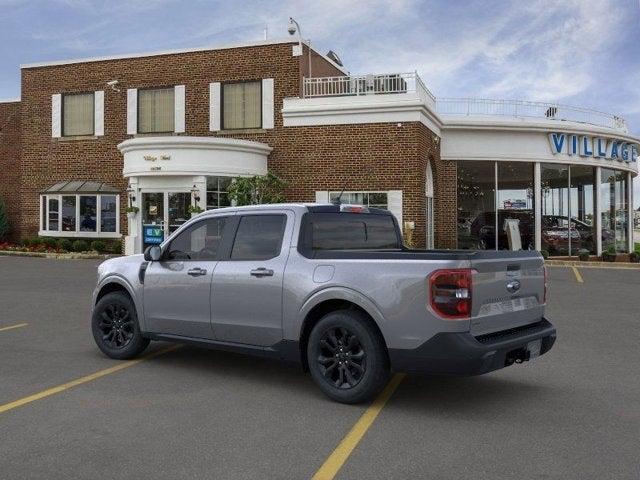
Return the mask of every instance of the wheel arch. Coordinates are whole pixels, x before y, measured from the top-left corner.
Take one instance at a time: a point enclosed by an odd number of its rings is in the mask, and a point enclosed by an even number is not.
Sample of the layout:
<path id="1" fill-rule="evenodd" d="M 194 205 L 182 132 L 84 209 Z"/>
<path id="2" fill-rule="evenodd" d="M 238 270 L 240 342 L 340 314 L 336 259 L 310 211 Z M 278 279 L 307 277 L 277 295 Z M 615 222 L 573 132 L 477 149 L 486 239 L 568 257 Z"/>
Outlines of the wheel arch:
<path id="1" fill-rule="evenodd" d="M 117 276 L 110 276 L 103 280 L 97 289 L 93 303 L 94 308 L 98 301 L 106 295 L 110 293 L 119 291 L 125 293 L 132 301 L 136 309 L 137 317 L 141 330 L 144 331 L 145 324 L 143 312 L 141 304 L 138 301 L 134 291 L 127 281 Z"/>
<path id="2" fill-rule="evenodd" d="M 309 336 L 314 326 L 326 315 L 334 311 L 343 310 L 353 310 L 361 312 L 368 320 L 370 325 L 380 337 L 386 349 L 388 348 L 386 342 L 383 332 L 384 318 L 375 304 L 359 293 L 348 289 L 328 289 L 315 295 L 305 303 L 301 311 L 301 316 L 302 320 L 299 335 L 300 358 L 304 369 L 308 371 L 307 354 L 307 347 Z"/>

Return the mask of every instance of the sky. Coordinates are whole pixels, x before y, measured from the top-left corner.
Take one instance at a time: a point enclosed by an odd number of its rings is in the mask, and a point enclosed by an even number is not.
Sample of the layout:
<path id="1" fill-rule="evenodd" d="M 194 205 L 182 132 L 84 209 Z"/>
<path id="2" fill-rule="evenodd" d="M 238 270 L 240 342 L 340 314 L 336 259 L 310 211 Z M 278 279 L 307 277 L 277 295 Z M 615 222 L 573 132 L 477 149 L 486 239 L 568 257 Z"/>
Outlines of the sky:
<path id="1" fill-rule="evenodd" d="M 42 61 L 216 45 L 263 40 L 266 27 L 270 40 L 287 37 L 288 17 L 293 16 L 301 26 L 303 36 L 320 52 L 335 50 L 351 73 L 418 72 L 430 90 L 438 97 L 473 97 L 551 101 L 591 108 L 625 117 L 631 134 L 640 135 L 640 0 L 491 0 L 477 1 L 455 0 L 331 0 L 299 1 L 123 0 L 0 0 L 0 99 L 20 97 L 20 64 Z M 640 205 L 640 180 L 635 185 L 636 206 Z"/>

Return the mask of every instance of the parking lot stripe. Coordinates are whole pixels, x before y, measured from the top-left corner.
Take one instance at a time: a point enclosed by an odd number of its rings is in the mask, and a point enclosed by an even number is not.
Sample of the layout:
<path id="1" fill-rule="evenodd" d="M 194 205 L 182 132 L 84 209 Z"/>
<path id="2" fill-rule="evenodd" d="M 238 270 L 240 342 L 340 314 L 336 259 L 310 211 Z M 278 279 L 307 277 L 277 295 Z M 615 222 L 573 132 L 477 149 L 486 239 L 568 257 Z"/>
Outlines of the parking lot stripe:
<path id="1" fill-rule="evenodd" d="M 578 283 L 584 283 L 584 281 L 577 267 L 573 266 L 571 267 L 573 271 L 575 276 Z"/>
<path id="2" fill-rule="evenodd" d="M 20 323 L 22 324 L 18 324 L 6 327 L 2 327 L 0 328 L 0 332 L 11 330 L 27 326 L 29 324 L 27 323 Z"/>
<path id="3" fill-rule="evenodd" d="M 94 373 L 63 384 L 37 393 L 0 406 L 0 414 L 17 408 L 33 402 L 65 391 L 72 388 L 92 381 L 116 372 L 126 369 L 144 361 L 175 350 L 182 345 L 173 345 L 157 351 L 137 359 L 125 361 L 117 365 Z"/>
<path id="4" fill-rule="evenodd" d="M 402 381 L 405 376 L 404 374 L 396 374 L 385 388 L 368 408 L 332 453 L 325 461 L 318 471 L 313 475 L 312 480 L 330 480 L 334 478 L 373 423 L 389 399 L 393 394 Z"/>

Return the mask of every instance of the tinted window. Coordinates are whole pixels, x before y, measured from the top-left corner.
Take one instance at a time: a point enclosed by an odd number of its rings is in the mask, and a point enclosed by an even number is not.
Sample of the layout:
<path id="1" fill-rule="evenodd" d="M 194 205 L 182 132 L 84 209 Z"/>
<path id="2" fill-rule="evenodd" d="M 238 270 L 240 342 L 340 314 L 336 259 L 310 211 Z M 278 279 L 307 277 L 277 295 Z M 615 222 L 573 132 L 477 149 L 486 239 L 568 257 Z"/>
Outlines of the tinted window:
<path id="1" fill-rule="evenodd" d="M 316 250 L 395 249 L 400 247 L 395 225 L 391 216 L 387 215 L 376 215 L 341 213 L 316 213 L 311 216 L 312 249 Z"/>
<path id="2" fill-rule="evenodd" d="M 221 243 L 224 226 L 226 222 L 226 217 L 221 218 L 207 219 L 195 224 L 179 234 L 171 243 L 169 248 L 168 259 L 177 260 L 204 260 L 209 261 L 216 260 Z"/>
<path id="3" fill-rule="evenodd" d="M 238 228 L 233 247 L 231 257 L 232 260 L 264 260 L 276 257 L 280 252 L 286 221 L 286 215 L 251 215 L 242 217 Z"/>

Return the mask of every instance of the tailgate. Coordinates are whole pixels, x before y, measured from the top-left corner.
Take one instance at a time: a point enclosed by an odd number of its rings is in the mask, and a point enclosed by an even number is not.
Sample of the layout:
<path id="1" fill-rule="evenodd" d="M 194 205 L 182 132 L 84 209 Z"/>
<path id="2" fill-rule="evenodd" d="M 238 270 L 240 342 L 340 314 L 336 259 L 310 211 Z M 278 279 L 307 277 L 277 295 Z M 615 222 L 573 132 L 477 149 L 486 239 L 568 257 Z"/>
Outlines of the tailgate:
<path id="1" fill-rule="evenodd" d="M 517 327 L 540 321 L 544 312 L 544 261 L 537 251 L 478 251 L 471 258 L 471 267 L 478 272 L 473 276 L 471 334 L 476 336 Z"/>

